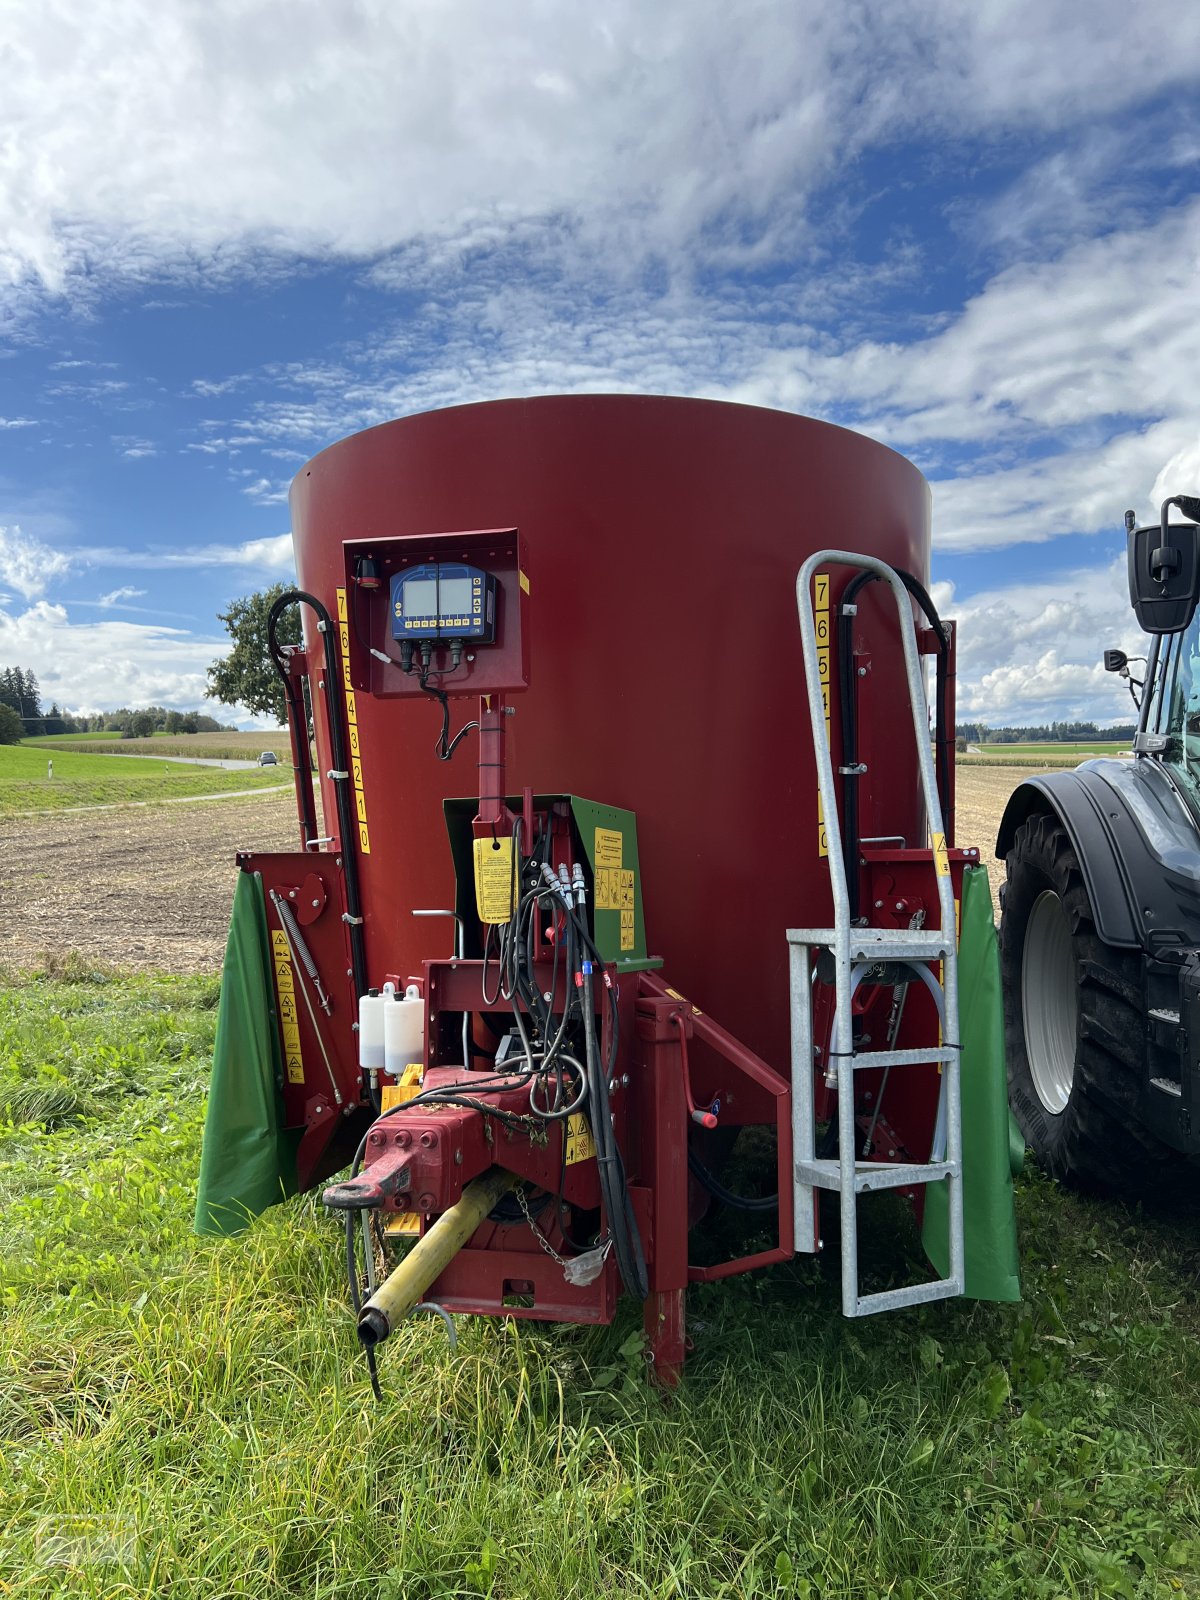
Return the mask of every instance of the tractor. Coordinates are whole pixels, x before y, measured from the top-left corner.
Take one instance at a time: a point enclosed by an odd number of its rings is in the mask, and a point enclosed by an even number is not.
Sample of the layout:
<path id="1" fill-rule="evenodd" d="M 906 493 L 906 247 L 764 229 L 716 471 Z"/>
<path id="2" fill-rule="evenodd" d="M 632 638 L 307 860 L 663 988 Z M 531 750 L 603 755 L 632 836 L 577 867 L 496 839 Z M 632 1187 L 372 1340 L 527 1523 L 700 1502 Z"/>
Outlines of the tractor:
<path id="1" fill-rule="evenodd" d="M 995 850 L 1006 863 L 1000 937 L 1009 1100 L 1026 1141 L 1051 1176 L 1095 1188 L 1142 1194 L 1180 1190 L 1200 1149 L 1200 652 L 1197 612 L 1200 578 L 1200 497 L 1177 495 L 1164 500 L 1158 523 L 1138 527 L 1133 511 L 1126 513 L 1130 602 L 1149 643 L 1141 680 L 1122 650 L 1105 650 L 1104 666 L 1127 680 L 1140 712 L 1131 756 L 1088 760 L 1076 769 L 1039 775 L 1022 783 L 1007 803 Z M 1173 507 L 1187 520 L 1171 521 Z"/>

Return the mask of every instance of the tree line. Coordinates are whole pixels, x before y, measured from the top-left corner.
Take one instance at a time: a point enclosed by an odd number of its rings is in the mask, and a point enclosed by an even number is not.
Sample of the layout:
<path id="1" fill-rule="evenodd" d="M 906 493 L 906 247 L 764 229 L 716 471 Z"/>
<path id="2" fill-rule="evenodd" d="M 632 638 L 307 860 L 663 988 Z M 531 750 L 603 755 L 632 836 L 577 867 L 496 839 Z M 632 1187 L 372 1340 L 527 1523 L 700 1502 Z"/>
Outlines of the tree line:
<path id="1" fill-rule="evenodd" d="M 160 731 L 172 734 L 234 732 L 236 728 L 200 712 L 183 712 L 159 706 L 125 708 L 92 714 L 73 713 L 53 703 L 47 709 L 43 708 L 40 686 L 34 672 L 18 665 L 0 667 L 0 743 L 13 743 L 21 738 L 68 733 L 115 733 L 124 738 L 149 737 Z"/>
<path id="2" fill-rule="evenodd" d="M 994 728 L 980 722 L 957 723 L 955 729 L 956 738 L 979 744 L 1005 744 L 1035 742 L 1078 743 L 1101 740 L 1108 742 L 1131 740 L 1136 732 L 1136 724 L 1131 722 L 1099 727 L 1093 722 L 1055 722 L 1049 724 Z"/>

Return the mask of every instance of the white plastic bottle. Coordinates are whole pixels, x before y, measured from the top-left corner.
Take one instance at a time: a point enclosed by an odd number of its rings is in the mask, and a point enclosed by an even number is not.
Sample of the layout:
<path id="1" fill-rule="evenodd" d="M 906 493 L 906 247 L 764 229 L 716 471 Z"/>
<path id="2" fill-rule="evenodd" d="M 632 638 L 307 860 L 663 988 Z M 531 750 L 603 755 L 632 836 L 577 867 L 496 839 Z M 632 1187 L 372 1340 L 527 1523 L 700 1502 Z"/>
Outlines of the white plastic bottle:
<path id="1" fill-rule="evenodd" d="M 410 1063 L 422 1061 L 424 1053 L 424 1001 L 416 984 L 409 984 L 403 998 L 394 1000 L 384 1008 L 384 1071 L 389 1077 L 398 1078 Z"/>
<path id="2" fill-rule="evenodd" d="M 383 1069 L 385 1061 L 384 1019 L 386 1006 L 395 1001 L 395 989 L 393 984 L 386 984 L 382 993 L 373 989 L 361 997 L 359 1003 L 359 1017 L 358 1046 L 360 1068 L 365 1071 L 378 1071 Z"/>

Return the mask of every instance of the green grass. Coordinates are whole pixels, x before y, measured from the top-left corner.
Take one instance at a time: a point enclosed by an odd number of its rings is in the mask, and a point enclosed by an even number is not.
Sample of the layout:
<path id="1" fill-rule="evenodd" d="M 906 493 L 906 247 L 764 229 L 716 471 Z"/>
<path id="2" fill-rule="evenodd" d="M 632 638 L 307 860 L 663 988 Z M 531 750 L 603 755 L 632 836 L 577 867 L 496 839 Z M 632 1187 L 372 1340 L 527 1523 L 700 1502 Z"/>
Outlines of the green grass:
<path id="1" fill-rule="evenodd" d="M 26 743 L 19 745 L 0 745 L 0 817 L 36 812 L 59 811 L 81 806 L 167 800 L 171 798 L 268 787 L 291 781 L 291 766 L 231 771 L 173 763 L 131 760 L 58 748 L 50 755 Z M 53 760 L 54 779 L 47 778 L 47 764 Z"/>
<path id="2" fill-rule="evenodd" d="M 1128 755 L 1130 748 L 1130 741 L 1081 742 L 997 744 L 988 743 L 978 746 L 978 753 L 959 754 L 958 761 L 978 765 L 993 765 L 1012 760 L 1028 765 L 1074 766 L 1092 757 Z"/>
<path id="3" fill-rule="evenodd" d="M 456 1354 L 433 1319 L 413 1321 L 380 1354 L 385 1404 L 372 1402 L 345 1302 L 340 1231 L 310 1199 L 293 1200 L 232 1241 L 196 1240 L 190 1226 L 217 987 L 214 981 L 122 977 L 69 962 L 52 975 L 10 977 L 0 998 L 0 1304 L 0 1593 L 11 1596 L 423 1597 L 855 1597 L 1163 1596 L 1200 1594 L 1200 1351 L 1195 1227 L 1060 1193 L 1034 1175 L 1020 1189 L 1026 1303 L 1004 1308 L 956 1303 L 850 1325 L 840 1318 L 833 1270 L 805 1262 L 688 1293 L 695 1352 L 673 1398 L 644 1386 L 636 1309 L 605 1330 L 460 1319 Z"/>
<path id="4" fill-rule="evenodd" d="M 64 749 L 105 754 L 134 755 L 144 754 L 191 756 L 219 760 L 254 760 L 263 750 L 272 750 L 281 761 L 291 762 L 291 748 L 287 732 L 277 730 L 273 732 L 177 734 L 156 733 L 149 738 L 124 739 L 118 734 L 75 734 L 46 736 L 23 741 L 27 747 L 45 747 L 53 752 Z"/>

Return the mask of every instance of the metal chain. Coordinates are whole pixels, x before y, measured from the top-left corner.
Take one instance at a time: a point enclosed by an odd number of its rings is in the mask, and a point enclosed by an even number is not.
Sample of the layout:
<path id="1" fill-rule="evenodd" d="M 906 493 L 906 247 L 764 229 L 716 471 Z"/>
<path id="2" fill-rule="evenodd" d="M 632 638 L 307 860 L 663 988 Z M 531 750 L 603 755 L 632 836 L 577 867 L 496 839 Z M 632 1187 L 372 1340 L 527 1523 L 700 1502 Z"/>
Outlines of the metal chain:
<path id="1" fill-rule="evenodd" d="M 525 1187 L 522 1183 L 516 1187 L 514 1191 L 520 1208 L 530 1229 L 541 1248 L 558 1264 L 563 1267 L 567 1266 L 566 1258 L 557 1253 L 535 1221 L 530 1212 L 525 1193 Z"/>

